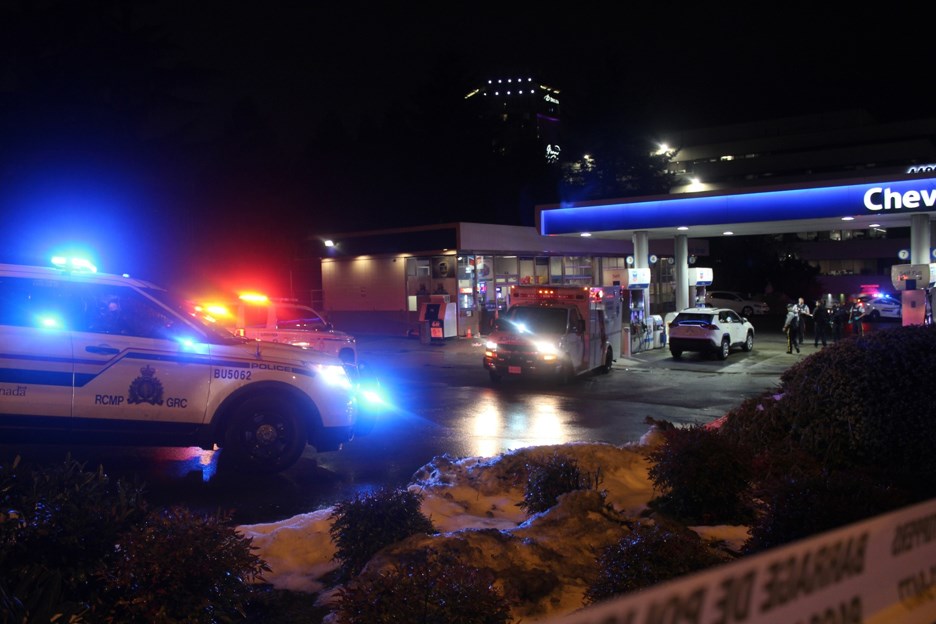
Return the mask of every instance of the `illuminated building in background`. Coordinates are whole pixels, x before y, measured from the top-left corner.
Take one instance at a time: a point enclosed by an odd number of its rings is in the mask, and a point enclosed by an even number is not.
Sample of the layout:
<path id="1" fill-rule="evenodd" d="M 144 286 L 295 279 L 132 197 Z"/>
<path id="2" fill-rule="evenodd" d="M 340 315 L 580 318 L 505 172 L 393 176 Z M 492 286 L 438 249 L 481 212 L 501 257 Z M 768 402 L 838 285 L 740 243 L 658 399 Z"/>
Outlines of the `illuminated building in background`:
<path id="1" fill-rule="evenodd" d="M 538 154 L 549 162 L 558 162 L 562 147 L 560 132 L 560 93 L 558 89 L 543 84 L 533 77 L 489 79 L 485 84 L 469 92 L 465 97 L 478 119 L 486 129 L 493 153 L 505 157 L 522 157 L 528 154 Z"/>

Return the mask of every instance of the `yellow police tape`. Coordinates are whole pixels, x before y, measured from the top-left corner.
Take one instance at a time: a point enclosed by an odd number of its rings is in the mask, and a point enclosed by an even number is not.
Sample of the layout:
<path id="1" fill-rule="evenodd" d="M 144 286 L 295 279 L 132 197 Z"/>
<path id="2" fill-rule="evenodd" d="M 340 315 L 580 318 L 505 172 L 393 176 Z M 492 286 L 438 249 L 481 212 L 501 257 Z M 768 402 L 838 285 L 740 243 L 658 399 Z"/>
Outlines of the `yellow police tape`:
<path id="1" fill-rule="evenodd" d="M 565 616 L 548 620 L 545 624 L 918 624 L 936 623 L 936 499 L 768 551 L 577 611 Z"/>

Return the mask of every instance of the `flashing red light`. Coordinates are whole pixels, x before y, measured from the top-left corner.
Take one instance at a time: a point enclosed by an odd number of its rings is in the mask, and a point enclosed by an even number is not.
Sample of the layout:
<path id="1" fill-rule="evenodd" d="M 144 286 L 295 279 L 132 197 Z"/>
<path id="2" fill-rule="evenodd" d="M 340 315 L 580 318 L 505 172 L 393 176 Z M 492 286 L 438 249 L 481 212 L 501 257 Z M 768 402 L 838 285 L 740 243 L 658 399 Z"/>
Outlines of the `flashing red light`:
<path id="1" fill-rule="evenodd" d="M 245 302 L 250 303 L 267 303 L 270 299 L 265 295 L 260 293 L 250 292 L 246 292 L 239 295 L 239 299 Z"/>

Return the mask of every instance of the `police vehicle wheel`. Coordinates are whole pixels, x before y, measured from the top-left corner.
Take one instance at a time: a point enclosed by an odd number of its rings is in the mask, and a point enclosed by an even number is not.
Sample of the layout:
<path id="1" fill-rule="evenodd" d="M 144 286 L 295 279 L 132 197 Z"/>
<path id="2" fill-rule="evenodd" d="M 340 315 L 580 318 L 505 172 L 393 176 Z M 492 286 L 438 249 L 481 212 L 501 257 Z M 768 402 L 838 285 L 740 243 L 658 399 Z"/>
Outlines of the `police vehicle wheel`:
<path id="1" fill-rule="evenodd" d="M 726 337 L 723 338 L 719 349 L 717 355 L 718 359 L 723 360 L 727 359 L 730 351 L 730 340 Z"/>
<path id="2" fill-rule="evenodd" d="M 753 347 L 754 339 L 753 333 L 748 332 L 746 339 L 742 347 L 743 351 L 748 352 L 752 351 Z"/>
<path id="3" fill-rule="evenodd" d="M 502 380 L 501 376 L 497 373 L 491 370 L 489 373 L 490 382 L 493 384 L 499 384 Z"/>
<path id="4" fill-rule="evenodd" d="M 307 436 L 305 424 L 291 404 L 282 398 L 273 396 L 256 396 L 248 399 L 238 407 L 228 425 L 225 435 L 225 450 L 233 456 L 237 464 L 264 473 L 278 472 L 287 468 L 296 462 L 306 446 Z"/>
<path id="5" fill-rule="evenodd" d="M 675 359 L 680 359 L 682 355 L 682 351 L 677 349 L 671 349 L 671 354 L 674 360 Z"/>

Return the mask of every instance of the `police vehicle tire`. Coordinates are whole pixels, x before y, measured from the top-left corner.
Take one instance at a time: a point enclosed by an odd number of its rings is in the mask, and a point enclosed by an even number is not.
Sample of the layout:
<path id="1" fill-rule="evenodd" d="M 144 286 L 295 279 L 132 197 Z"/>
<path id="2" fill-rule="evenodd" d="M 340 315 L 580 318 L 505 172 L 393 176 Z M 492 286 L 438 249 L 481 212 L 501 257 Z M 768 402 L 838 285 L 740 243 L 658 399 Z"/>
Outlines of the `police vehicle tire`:
<path id="1" fill-rule="evenodd" d="M 491 370 L 489 370 L 489 374 L 490 382 L 493 384 L 499 384 L 502 380 L 501 376 L 497 373 Z"/>
<path id="2" fill-rule="evenodd" d="M 224 450 L 234 458 L 236 464 L 264 473 L 273 473 L 286 469 L 297 461 L 307 443 L 306 425 L 293 405 L 285 398 L 272 395 L 259 395 L 247 399 L 235 410 L 225 432 Z"/>
<path id="3" fill-rule="evenodd" d="M 746 339 L 742 347 L 742 351 L 748 352 L 752 351 L 754 342 L 754 337 L 752 332 L 748 332 Z"/>
<path id="4" fill-rule="evenodd" d="M 728 337 L 724 337 L 721 342 L 720 347 L 717 353 L 718 359 L 723 360 L 727 359 L 728 355 L 730 351 L 730 341 Z"/>
<path id="5" fill-rule="evenodd" d="M 680 359 L 682 355 L 682 351 L 678 349 L 671 349 L 671 354 L 674 360 L 675 359 Z"/>

